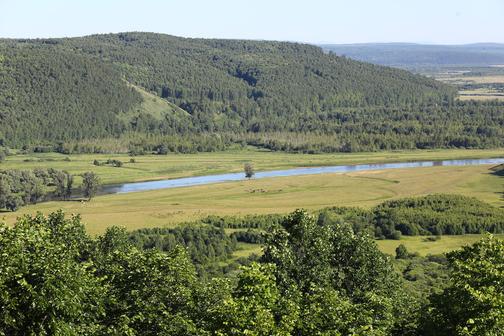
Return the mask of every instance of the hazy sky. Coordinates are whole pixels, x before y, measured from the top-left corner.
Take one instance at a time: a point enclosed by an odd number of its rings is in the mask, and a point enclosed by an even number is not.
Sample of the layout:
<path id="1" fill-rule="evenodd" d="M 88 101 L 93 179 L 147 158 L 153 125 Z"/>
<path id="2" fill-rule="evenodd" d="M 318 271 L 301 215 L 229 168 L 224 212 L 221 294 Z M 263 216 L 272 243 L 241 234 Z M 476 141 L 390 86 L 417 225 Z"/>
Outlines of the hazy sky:
<path id="1" fill-rule="evenodd" d="M 189 37 L 265 39 L 297 41 L 318 43 L 406 42 L 441 43 L 504 42 L 504 0 L 310 0 L 306 1 L 294 0 L 180 0 L 138 0 L 0 0 L 0 37 L 47 37 L 80 36 L 89 34 L 128 31 L 149 31 Z"/>

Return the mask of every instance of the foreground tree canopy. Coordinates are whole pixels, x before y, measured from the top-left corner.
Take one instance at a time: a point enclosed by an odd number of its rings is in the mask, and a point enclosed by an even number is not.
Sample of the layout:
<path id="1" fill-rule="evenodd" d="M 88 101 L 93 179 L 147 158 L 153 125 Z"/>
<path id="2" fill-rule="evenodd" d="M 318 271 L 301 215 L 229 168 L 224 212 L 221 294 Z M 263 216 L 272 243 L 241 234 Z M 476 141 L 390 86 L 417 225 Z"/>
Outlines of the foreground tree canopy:
<path id="1" fill-rule="evenodd" d="M 448 259 L 452 270 L 451 275 L 451 283 L 441 294 L 435 295 L 432 299 L 433 304 L 428 316 L 428 330 L 430 335 L 484 335 L 493 336 L 502 335 L 504 328 L 504 242 L 490 236 L 471 246 L 464 247 L 459 251 L 455 251 L 448 254 Z"/>
<path id="2" fill-rule="evenodd" d="M 450 254 L 448 260 L 453 270 L 449 286 L 434 298 L 424 314 L 430 315 L 429 323 L 420 323 L 421 307 L 404 290 L 399 276 L 394 272 L 390 259 L 379 252 L 373 240 L 365 235 L 356 235 L 348 224 L 324 224 L 302 211 L 297 211 L 282 220 L 280 227 L 268 231 L 262 261 L 244 267 L 232 277 L 218 277 L 208 281 L 200 279 L 184 248 L 176 246 L 166 252 L 140 249 L 132 245 L 125 230 L 111 227 L 102 237 L 92 238 L 87 235 L 78 215 L 66 220 L 62 212 L 20 218 L 13 227 L 0 226 L 0 335 L 412 335 L 429 333 L 433 335 L 498 335 L 502 329 L 504 242 L 489 237 L 471 247 Z"/>

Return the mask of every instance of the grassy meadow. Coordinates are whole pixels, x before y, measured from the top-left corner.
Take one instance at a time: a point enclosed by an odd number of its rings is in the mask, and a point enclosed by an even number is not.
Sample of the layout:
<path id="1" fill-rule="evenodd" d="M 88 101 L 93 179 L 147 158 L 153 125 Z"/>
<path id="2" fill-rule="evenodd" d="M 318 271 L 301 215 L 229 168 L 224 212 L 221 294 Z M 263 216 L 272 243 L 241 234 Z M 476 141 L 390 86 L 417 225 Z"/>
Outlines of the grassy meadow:
<path id="1" fill-rule="evenodd" d="M 427 240 L 425 236 L 404 236 L 399 240 L 378 240 L 377 243 L 382 252 L 395 256 L 395 250 L 401 243 L 405 246 L 409 252 L 415 252 L 422 256 L 446 253 L 466 245 L 470 245 L 476 242 L 486 235 L 472 234 L 468 234 L 466 235 L 443 235 L 439 240 L 433 241 Z M 493 236 L 504 239 L 504 234 L 497 234 Z"/>
<path id="2" fill-rule="evenodd" d="M 103 184 L 109 184 L 175 178 L 224 173 L 239 172 L 243 171 L 243 165 L 247 162 L 252 162 L 256 171 L 283 169 L 302 167 L 353 164 L 452 159 L 481 158 L 504 157 L 504 149 L 468 150 L 461 149 L 445 150 L 441 149 L 433 150 L 389 151 L 366 153 L 303 154 L 293 154 L 281 152 L 273 152 L 251 148 L 247 150 L 233 150 L 222 152 L 190 154 L 150 155 L 133 157 L 136 163 L 129 163 L 131 157 L 125 154 L 89 154 L 67 155 L 55 153 L 33 153 L 8 156 L 5 161 L 0 163 L 0 169 L 19 169 L 52 168 L 67 171 L 75 175 L 88 171 L 93 171 L 99 175 Z M 95 159 L 101 162 L 111 159 L 117 159 L 124 163 L 123 167 L 101 166 L 92 165 Z M 81 182 L 76 178 L 76 185 Z"/>
<path id="3" fill-rule="evenodd" d="M 278 213 L 287 213 L 299 208 L 313 210 L 336 205 L 370 207 L 389 199 L 438 193 L 456 193 L 476 197 L 497 206 L 503 206 L 504 179 L 489 172 L 490 166 L 467 166 L 463 167 L 432 167 L 378 171 L 271 178 L 124 194 L 98 196 L 89 202 L 74 201 L 41 203 L 24 207 L 14 213 L 6 212 L 0 213 L 0 219 L 11 224 L 19 216 L 40 211 L 45 214 L 62 208 L 67 214 L 81 214 L 89 233 L 94 235 L 103 233 L 108 226 L 116 225 L 131 230 L 140 228 L 173 226 L 210 215 L 236 215 Z M 123 155 L 93 154 L 85 155 L 64 155 L 52 153 L 17 155 L 10 156 L 0 164 L 0 169 L 56 168 L 76 174 L 92 170 L 98 174 L 104 184 L 151 180 L 242 171 L 244 162 L 253 162 L 256 171 L 312 166 L 430 160 L 500 157 L 504 156 L 504 150 L 438 150 L 337 154 L 291 154 L 251 149 L 213 153 L 137 156 L 134 163 L 129 163 L 130 157 Z M 377 241 L 381 251 L 394 255 L 397 245 L 402 243 L 412 252 L 417 252 L 421 255 L 443 253 L 480 239 L 479 235 L 443 236 L 440 241 L 428 242 L 421 237 L 404 237 L 401 241 L 391 240 Z M 241 243 L 233 258 L 261 253 L 261 246 Z M 92 164 L 96 160 L 118 159 L 124 162 L 124 167 L 96 166 Z"/>
<path id="4" fill-rule="evenodd" d="M 392 256 L 395 256 L 395 249 L 402 243 L 410 253 L 417 253 L 421 256 L 443 254 L 460 248 L 464 246 L 473 244 L 484 237 L 486 235 L 480 234 L 468 234 L 466 235 L 457 235 L 453 236 L 447 235 L 443 235 L 439 240 L 433 241 L 427 240 L 425 236 L 404 236 L 399 240 L 377 240 L 377 245 L 381 251 Z M 234 258 L 245 257 L 249 256 L 251 254 L 261 255 L 262 251 L 261 246 L 257 244 L 239 243 L 237 251 L 233 254 Z M 504 234 L 497 234 L 493 236 L 504 239 Z"/>
<path id="5" fill-rule="evenodd" d="M 287 213 L 297 208 L 316 209 L 337 205 L 370 207 L 389 199 L 436 193 L 456 193 L 476 197 L 497 206 L 502 205 L 502 190 L 504 190 L 504 179 L 490 173 L 489 166 L 467 166 L 463 167 L 433 167 L 339 174 L 310 175 L 291 177 L 284 177 L 214 184 L 190 187 L 123 194 L 98 196 L 89 202 L 70 201 L 64 202 L 49 202 L 23 207 L 15 213 L 6 212 L 2 214 L 8 223 L 12 223 L 18 215 L 40 211 L 47 213 L 61 208 L 67 213 L 80 213 L 91 235 L 103 233 L 107 226 L 116 225 L 125 227 L 129 230 L 147 227 L 172 226 L 183 222 L 197 219 L 211 214 L 222 215 L 241 215 L 259 213 Z"/>

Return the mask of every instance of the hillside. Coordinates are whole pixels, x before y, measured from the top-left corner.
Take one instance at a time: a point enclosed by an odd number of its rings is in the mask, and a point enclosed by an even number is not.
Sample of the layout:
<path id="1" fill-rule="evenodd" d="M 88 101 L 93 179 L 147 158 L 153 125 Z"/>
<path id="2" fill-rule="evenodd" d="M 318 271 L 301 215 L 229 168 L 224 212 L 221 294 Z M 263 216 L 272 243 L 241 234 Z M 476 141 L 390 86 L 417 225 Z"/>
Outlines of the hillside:
<path id="1" fill-rule="evenodd" d="M 124 127 L 116 117 L 117 113 L 128 110 L 141 102 L 141 96 L 126 85 L 117 69 L 92 58 L 76 54 L 64 49 L 38 44 L 8 42 L 0 44 L 0 137 L 9 145 L 19 145 L 46 140 L 79 139 L 121 134 Z"/>
<path id="2" fill-rule="evenodd" d="M 502 116 L 495 105 L 452 105 L 455 90 L 445 84 L 401 70 L 364 63 L 326 53 L 319 47 L 295 43 L 260 41 L 194 39 L 148 33 L 121 33 L 74 38 L 35 40 L 0 40 L 0 119 L 0 138 L 8 146 L 118 137 L 124 134 L 186 135 L 217 132 L 231 134 L 235 140 L 275 149 L 293 150 L 342 151 L 459 146 L 482 147 L 502 145 L 500 126 Z M 478 127 L 489 132 L 475 132 Z M 329 145 L 321 149 L 322 142 Z M 476 112 L 474 119 L 467 119 Z"/>
<path id="3" fill-rule="evenodd" d="M 429 45 L 406 43 L 370 43 L 368 44 L 334 44 L 320 45 L 324 50 L 331 51 L 339 55 L 344 55 L 350 58 L 371 63 L 414 70 L 420 68 L 456 66 L 479 66 L 500 65 L 504 64 L 504 44 L 499 44 L 485 43 L 462 45 Z"/>

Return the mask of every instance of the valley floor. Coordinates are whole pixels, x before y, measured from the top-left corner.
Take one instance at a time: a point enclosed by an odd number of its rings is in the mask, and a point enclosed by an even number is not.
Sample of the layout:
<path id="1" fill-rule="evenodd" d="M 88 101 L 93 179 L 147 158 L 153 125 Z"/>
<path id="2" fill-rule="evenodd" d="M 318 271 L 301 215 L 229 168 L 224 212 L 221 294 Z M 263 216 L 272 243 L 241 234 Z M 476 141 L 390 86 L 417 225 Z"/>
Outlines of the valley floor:
<path id="1" fill-rule="evenodd" d="M 129 230 L 147 227 L 172 226 L 211 215 L 235 215 L 275 213 L 287 213 L 297 208 L 304 208 L 313 210 L 336 205 L 370 207 L 389 199 L 437 193 L 454 193 L 476 197 L 497 206 L 504 205 L 502 194 L 504 187 L 504 179 L 490 173 L 489 166 L 467 166 L 463 167 L 434 167 L 340 174 L 311 175 L 222 183 L 210 185 L 124 194 L 99 196 L 88 202 L 74 201 L 42 203 L 25 207 L 14 213 L 6 212 L 0 215 L 10 224 L 19 216 L 39 211 L 46 213 L 62 208 L 66 213 L 80 213 L 91 235 L 103 233 L 108 226 L 116 225 L 125 227 Z M 63 156 L 48 154 L 34 156 L 40 161 L 27 161 L 25 156 L 12 156 L 0 166 L 4 168 L 30 168 L 43 166 L 69 170 L 73 174 L 90 170 L 97 172 L 105 183 L 143 180 L 217 173 L 243 170 L 243 162 L 253 162 L 257 170 L 261 170 L 307 166 L 372 162 L 394 162 L 412 160 L 496 157 L 504 155 L 504 150 L 439 150 L 425 151 L 320 155 L 308 155 L 250 151 L 186 155 L 160 156 L 140 156 L 135 158 L 137 163 L 127 163 L 121 168 L 92 166 L 93 159 L 118 158 L 127 162 L 128 157 L 105 155 L 72 155 L 69 162 L 60 160 Z"/>
<path id="2" fill-rule="evenodd" d="M 111 184 L 206 175 L 238 172 L 242 172 L 244 163 L 249 162 L 253 164 L 256 171 L 276 170 L 303 167 L 329 166 L 351 164 L 416 161 L 504 157 L 504 149 L 467 150 L 463 149 L 448 149 L 349 153 L 315 154 L 294 154 L 261 150 L 252 147 L 246 150 L 232 150 L 221 152 L 189 154 L 149 155 L 131 157 L 124 154 L 86 154 L 66 155 L 54 153 L 40 153 L 20 154 L 9 156 L 4 162 L 0 162 L 0 169 L 20 169 L 51 168 L 65 170 L 74 175 L 89 171 L 93 171 L 100 176 L 102 184 Z M 119 168 L 108 165 L 97 166 L 93 164 L 94 160 L 104 163 L 108 158 L 123 161 L 123 166 Z M 135 163 L 130 163 L 130 159 L 134 159 Z M 77 185 L 81 182 L 76 178 Z"/>

